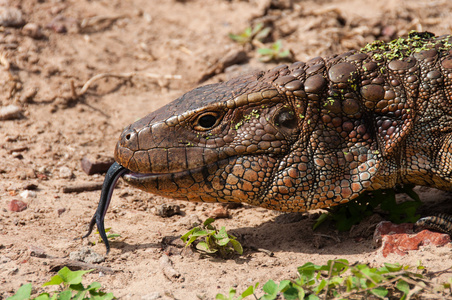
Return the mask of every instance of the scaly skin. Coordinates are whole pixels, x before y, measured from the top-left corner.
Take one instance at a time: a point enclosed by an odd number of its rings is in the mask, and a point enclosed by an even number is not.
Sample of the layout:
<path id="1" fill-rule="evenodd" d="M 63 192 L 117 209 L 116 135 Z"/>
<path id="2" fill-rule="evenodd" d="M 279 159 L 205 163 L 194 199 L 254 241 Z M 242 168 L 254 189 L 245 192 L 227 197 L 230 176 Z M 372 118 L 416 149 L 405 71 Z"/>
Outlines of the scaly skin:
<path id="1" fill-rule="evenodd" d="M 405 40 L 400 39 L 390 44 L 373 43 L 359 51 L 352 51 L 325 59 L 318 57 L 309 61 L 280 66 L 268 71 L 198 88 L 127 127 L 122 134 L 115 150 L 115 160 L 131 172 L 123 177 L 131 185 L 154 194 L 191 201 L 218 202 L 243 202 L 276 210 L 301 212 L 317 208 L 328 207 L 347 202 L 365 191 L 393 187 L 397 184 L 414 184 L 452 190 L 452 54 L 449 36 L 434 37 L 427 33 L 415 33 Z"/>

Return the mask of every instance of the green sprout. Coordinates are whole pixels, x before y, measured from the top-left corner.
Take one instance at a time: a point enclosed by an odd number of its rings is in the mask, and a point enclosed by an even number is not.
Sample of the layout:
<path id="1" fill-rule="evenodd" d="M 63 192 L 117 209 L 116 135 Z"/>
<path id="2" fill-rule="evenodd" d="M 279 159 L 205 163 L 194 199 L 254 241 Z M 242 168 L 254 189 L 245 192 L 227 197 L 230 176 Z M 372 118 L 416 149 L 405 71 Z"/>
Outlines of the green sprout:
<path id="1" fill-rule="evenodd" d="M 99 290 L 101 288 L 101 284 L 97 282 L 93 282 L 85 288 L 82 282 L 82 276 L 85 274 L 93 271 L 93 269 L 84 271 L 85 270 L 72 271 L 68 268 L 64 267 L 54 276 L 47 282 L 43 284 L 43 287 L 53 285 L 60 286 L 61 290 L 62 291 L 54 292 L 52 296 L 50 293 L 43 293 L 32 299 L 39 300 L 72 300 L 70 299 L 79 300 L 91 299 L 96 300 L 109 300 L 115 298 L 112 293 L 105 293 Z M 21 286 L 13 296 L 7 298 L 7 300 L 26 300 L 31 299 L 32 285 L 33 284 L 29 283 Z"/>
<path id="2" fill-rule="evenodd" d="M 236 239 L 236 238 L 228 233 L 223 225 L 219 231 L 211 224 L 216 220 L 212 218 L 208 218 L 203 224 L 202 228 L 197 226 L 192 229 L 183 235 L 181 238 L 186 244 L 186 247 L 197 241 L 196 245 L 196 249 L 209 254 L 219 253 L 221 257 L 226 258 L 230 256 L 235 252 L 239 254 L 243 254 L 243 249 L 240 243 Z M 201 239 L 201 241 L 196 240 Z"/>
<path id="3" fill-rule="evenodd" d="M 261 42 L 266 38 L 268 37 L 271 31 L 271 27 L 264 27 L 264 23 L 259 23 L 252 27 L 251 26 L 246 28 L 242 33 L 238 34 L 229 34 L 229 37 L 234 41 L 242 45 L 251 44 L 254 42 L 252 41 L 257 41 Z"/>
<path id="4" fill-rule="evenodd" d="M 274 43 L 268 48 L 258 48 L 257 51 L 260 56 L 260 60 L 263 62 L 278 61 L 293 61 L 294 59 L 292 52 L 288 49 L 284 49 L 281 40 L 279 40 Z"/>

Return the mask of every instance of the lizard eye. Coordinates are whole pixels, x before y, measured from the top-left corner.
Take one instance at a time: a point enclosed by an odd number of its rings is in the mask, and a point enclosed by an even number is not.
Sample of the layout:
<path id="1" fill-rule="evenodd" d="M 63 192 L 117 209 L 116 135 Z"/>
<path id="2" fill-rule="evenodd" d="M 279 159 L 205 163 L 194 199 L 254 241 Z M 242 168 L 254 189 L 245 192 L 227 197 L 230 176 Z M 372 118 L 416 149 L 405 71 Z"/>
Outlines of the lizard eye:
<path id="1" fill-rule="evenodd" d="M 217 125 L 220 119 L 217 113 L 213 112 L 208 112 L 203 114 L 198 117 L 195 123 L 194 129 L 202 131 L 208 130 Z"/>

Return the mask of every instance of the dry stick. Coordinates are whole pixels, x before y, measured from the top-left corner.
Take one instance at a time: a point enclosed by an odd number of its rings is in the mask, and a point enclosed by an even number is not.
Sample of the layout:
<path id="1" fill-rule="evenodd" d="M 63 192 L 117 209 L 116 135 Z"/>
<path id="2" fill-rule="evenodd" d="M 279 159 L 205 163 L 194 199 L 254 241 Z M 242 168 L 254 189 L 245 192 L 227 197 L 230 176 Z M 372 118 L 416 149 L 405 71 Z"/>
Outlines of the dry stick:
<path id="1" fill-rule="evenodd" d="M 111 268 L 90 263 L 89 263 L 68 259 L 61 259 L 57 258 L 59 259 L 55 259 L 50 263 L 51 265 L 50 269 L 52 270 L 58 267 L 64 266 L 82 269 L 82 270 L 95 269 L 106 274 L 112 274 L 118 271 Z"/>
<path id="2" fill-rule="evenodd" d="M 104 182 L 90 182 L 88 183 L 82 183 L 70 186 L 65 186 L 62 188 L 62 192 L 65 193 L 78 193 L 82 192 L 89 191 L 101 190 L 103 183 Z"/>
<path id="3" fill-rule="evenodd" d="M 136 72 L 129 72 L 127 73 L 101 73 L 94 76 L 87 81 L 80 90 L 77 95 L 80 96 L 86 93 L 90 86 L 97 80 L 108 77 L 122 78 L 128 80 L 135 76 L 141 76 L 150 78 L 161 79 L 180 79 L 183 77 L 180 75 L 161 75 L 152 73 Z"/>

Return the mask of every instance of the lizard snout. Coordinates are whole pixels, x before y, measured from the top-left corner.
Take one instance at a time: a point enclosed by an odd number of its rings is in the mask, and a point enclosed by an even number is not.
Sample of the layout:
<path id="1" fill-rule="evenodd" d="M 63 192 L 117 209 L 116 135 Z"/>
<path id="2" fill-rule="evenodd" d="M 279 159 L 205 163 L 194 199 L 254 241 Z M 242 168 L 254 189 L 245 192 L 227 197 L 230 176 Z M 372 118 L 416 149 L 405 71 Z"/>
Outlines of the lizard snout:
<path id="1" fill-rule="evenodd" d="M 134 152 L 139 149 L 138 138 L 138 133 L 133 129 L 129 127 L 124 130 L 120 136 L 119 140 L 116 145 L 114 156 L 115 160 L 120 164 L 128 169 L 130 160 L 133 156 Z"/>

